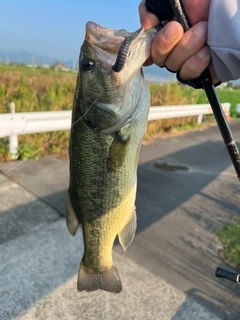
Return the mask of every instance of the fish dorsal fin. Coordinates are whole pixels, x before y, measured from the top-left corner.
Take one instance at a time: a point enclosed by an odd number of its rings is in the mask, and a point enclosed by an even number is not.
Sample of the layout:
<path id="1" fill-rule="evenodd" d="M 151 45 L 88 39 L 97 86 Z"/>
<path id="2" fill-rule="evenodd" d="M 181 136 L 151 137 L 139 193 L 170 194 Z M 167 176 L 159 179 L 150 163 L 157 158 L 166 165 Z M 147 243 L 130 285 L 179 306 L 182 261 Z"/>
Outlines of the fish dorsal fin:
<path id="1" fill-rule="evenodd" d="M 135 208 L 134 209 L 131 218 L 118 235 L 119 241 L 124 251 L 126 251 L 127 248 L 131 243 L 134 238 L 137 226 L 136 221 L 137 220 Z"/>
<path id="2" fill-rule="evenodd" d="M 119 170 L 122 166 L 124 162 L 126 155 L 127 148 L 130 138 L 129 134 L 125 135 L 118 131 L 115 135 L 114 139 L 109 150 L 108 156 L 107 159 L 107 170 L 110 171 L 114 172 Z"/>
<path id="3" fill-rule="evenodd" d="M 67 199 L 67 206 L 66 221 L 69 233 L 74 236 L 76 233 L 79 227 L 80 222 L 79 221 L 77 217 L 73 207 L 72 204 L 70 197 L 69 191 L 68 190 Z"/>

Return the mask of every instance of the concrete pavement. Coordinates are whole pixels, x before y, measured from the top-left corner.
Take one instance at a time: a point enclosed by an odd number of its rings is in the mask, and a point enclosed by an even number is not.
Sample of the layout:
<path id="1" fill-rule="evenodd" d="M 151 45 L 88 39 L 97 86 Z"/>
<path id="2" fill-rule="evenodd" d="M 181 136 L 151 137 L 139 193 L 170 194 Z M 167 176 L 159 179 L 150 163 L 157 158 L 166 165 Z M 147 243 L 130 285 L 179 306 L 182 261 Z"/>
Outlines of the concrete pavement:
<path id="1" fill-rule="evenodd" d="M 0 319 L 87 319 L 154 319 L 173 320 L 194 319 L 213 320 L 217 319 L 234 320 L 240 319 L 239 288 L 236 284 L 214 278 L 215 268 L 220 265 L 226 267 L 218 257 L 217 252 L 221 246 L 213 231 L 225 221 L 230 220 L 232 216 L 239 215 L 240 202 L 239 191 L 240 187 L 216 127 L 212 127 L 202 131 L 196 131 L 180 136 L 155 140 L 153 144 L 142 148 L 138 173 L 138 192 L 137 199 L 138 231 L 135 239 L 125 254 L 117 244 L 114 250 L 114 260 L 119 270 L 123 284 L 123 292 L 118 295 L 103 292 L 85 293 L 78 293 L 76 289 L 76 278 L 83 249 L 80 229 L 75 238 L 68 234 L 63 216 L 65 211 L 65 196 L 68 183 L 68 160 L 51 157 L 43 158 L 37 161 L 29 160 L 12 170 L 19 162 L 5 163 L 0 166 L 2 172 L 8 172 L 6 176 L 0 178 L 0 197 L 1 201 L 0 218 Z M 239 122 L 232 122 L 235 139 L 240 142 Z M 179 170 L 172 171 L 173 167 L 186 166 L 188 171 Z"/>
<path id="2" fill-rule="evenodd" d="M 4 202 L 4 211 L 0 212 L 10 220 L 6 223 L 4 227 L 15 225 L 16 230 L 7 228 L 10 234 L 15 233 L 16 238 L 9 240 L 5 236 L 1 238 L 0 255 L 1 259 L 0 268 L 0 319 L 50 319 L 160 319 L 186 319 L 187 315 L 197 314 L 196 319 L 209 319 L 209 312 L 204 308 L 180 291 L 120 254 L 114 251 L 114 260 L 120 271 L 124 289 L 121 294 L 116 295 L 103 292 L 85 293 L 78 293 L 76 289 L 76 274 L 83 251 L 83 245 L 81 237 L 81 232 L 74 238 L 69 235 L 66 229 L 65 220 L 57 215 L 56 211 L 18 185 L 4 178 L 2 181 L 1 190 L 8 191 L 8 195 L 14 192 L 14 204 L 9 196 L 0 194 Z M 35 224 L 28 223 L 28 214 L 25 221 L 23 217 L 32 210 Z M 11 214 L 15 209 L 21 220 Z M 210 319 L 218 319 L 213 314 Z"/>

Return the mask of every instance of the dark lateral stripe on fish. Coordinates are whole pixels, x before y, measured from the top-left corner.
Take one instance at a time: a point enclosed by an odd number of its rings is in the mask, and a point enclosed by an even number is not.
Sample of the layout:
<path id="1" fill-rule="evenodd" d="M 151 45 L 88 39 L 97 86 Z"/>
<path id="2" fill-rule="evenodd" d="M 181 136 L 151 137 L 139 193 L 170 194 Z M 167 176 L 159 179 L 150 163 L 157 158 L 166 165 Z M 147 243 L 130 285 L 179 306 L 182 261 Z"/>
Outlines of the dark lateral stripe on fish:
<path id="1" fill-rule="evenodd" d="M 112 70 L 115 72 L 120 72 L 123 68 L 125 61 L 129 53 L 129 49 L 132 42 L 135 40 L 142 30 L 142 28 L 139 29 L 128 36 L 123 42 L 119 50 L 117 58 L 115 63 L 112 67 Z"/>

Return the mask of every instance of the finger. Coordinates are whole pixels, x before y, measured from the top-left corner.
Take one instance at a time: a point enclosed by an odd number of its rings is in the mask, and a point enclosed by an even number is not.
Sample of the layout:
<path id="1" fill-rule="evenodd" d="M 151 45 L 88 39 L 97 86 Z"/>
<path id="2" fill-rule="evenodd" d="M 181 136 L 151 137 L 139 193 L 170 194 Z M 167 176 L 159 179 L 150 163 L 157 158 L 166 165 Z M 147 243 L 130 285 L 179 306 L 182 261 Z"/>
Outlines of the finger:
<path id="1" fill-rule="evenodd" d="M 186 32 L 170 54 L 167 59 L 165 63 L 168 69 L 175 71 L 176 71 L 180 70 L 183 64 L 186 60 L 192 56 L 197 52 L 206 44 L 207 40 L 207 22 L 205 21 L 201 21 L 193 27 Z"/>
<path id="2" fill-rule="evenodd" d="M 193 79 L 200 76 L 203 71 L 207 68 L 211 60 L 211 56 L 209 47 L 206 45 L 199 51 L 188 59 L 185 62 L 182 67 L 180 71 L 180 78 L 184 80 Z"/>
<path id="3" fill-rule="evenodd" d="M 159 66 L 163 66 L 165 65 L 165 61 L 171 51 L 175 46 L 181 38 L 183 35 L 183 29 L 181 25 L 177 22 L 173 21 L 167 24 L 155 37 L 153 41 L 151 53 L 151 57 L 154 63 L 158 65 Z"/>
<path id="4" fill-rule="evenodd" d="M 143 0 L 139 5 L 139 11 L 140 21 L 143 28 L 147 30 L 156 25 L 160 23 L 160 22 L 156 15 L 153 14 L 147 11 L 145 4 L 145 0 Z"/>
<path id="5" fill-rule="evenodd" d="M 207 51 L 204 53 L 202 52 L 203 55 L 207 54 L 206 55 L 202 62 L 199 63 L 199 56 L 198 58 L 194 57 L 191 57 L 190 60 L 185 63 L 179 74 L 181 79 L 186 80 L 193 79 L 201 75 L 201 74 L 206 68 L 208 69 L 211 76 L 212 83 L 215 84 L 219 82 L 219 80 L 217 77 L 213 67 L 212 61 L 210 59 L 210 62 L 207 66 L 207 64 L 209 60 L 208 52 Z"/>
<path id="6" fill-rule="evenodd" d="M 183 5 L 191 23 L 193 25 L 201 21 L 206 21 L 208 20 L 209 12 L 210 0 L 182 0 Z"/>

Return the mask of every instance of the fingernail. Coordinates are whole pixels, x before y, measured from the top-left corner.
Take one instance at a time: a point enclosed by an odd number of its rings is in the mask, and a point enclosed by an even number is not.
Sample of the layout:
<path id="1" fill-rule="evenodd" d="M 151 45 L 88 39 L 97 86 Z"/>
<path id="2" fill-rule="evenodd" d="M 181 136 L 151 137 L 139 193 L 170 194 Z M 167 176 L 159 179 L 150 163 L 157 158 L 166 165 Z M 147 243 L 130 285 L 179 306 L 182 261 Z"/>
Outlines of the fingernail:
<path id="1" fill-rule="evenodd" d="M 198 53 L 199 54 L 197 54 L 200 59 L 205 60 L 203 59 L 208 59 L 210 56 L 210 51 L 208 46 L 206 46 L 202 48 Z"/>
<path id="2" fill-rule="evenodd" d="M 168 41 L 172 41 L 176 39 L 178 36 L 178 32 L 177 34 L 176 29 L 172 28 L 172 26 L 170 25 L 166 25 L 163 31 L 164 38 Z"/>
<path id="3" fill-rule="evenodd" d="M 207 37 L 207 24 L 205 21 L 200 23 L 196 26 L 194 33 L 195 31 L 195 34 L 199 37 Z"/>

